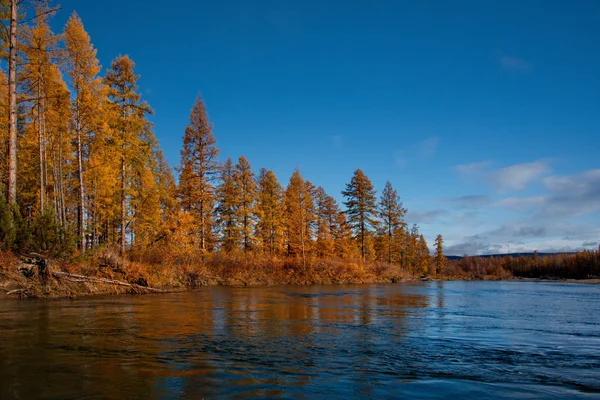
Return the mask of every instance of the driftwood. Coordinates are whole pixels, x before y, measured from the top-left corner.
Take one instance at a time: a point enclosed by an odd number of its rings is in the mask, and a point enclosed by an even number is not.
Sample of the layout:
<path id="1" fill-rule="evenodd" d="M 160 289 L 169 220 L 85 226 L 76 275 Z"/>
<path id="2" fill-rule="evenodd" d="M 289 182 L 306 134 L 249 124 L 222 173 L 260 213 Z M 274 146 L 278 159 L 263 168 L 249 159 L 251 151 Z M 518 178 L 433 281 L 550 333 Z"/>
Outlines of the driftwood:
<path id="1" fill-rule="evenodd" d="M 58 271 L 53 271 L 52 275 L 57 278 L 66 278 L 72 281 L 79 282 L 89 283 L 104 284 L 109 284 L 119 286 L 127 287 L 131 288 L 132 292 L 136 293 L 140 293 L 149 292 L 159 293 L 163 292 L 162 290 L 150 287 L 138 285 L 120 281 L 103 278 L 74 274 Z"/>
<path id="2" fill-rule="evenodd" d="M 32 279 L 37 278 L 43 286 L 47 286 L 50 282 L 50 278 L 65 279 L 72 282 L 109 285 L 128 287 L 132 293 L 160 293 L 164 291 L 136 283 L 129 283 L 121 281 L 103 278 L 75 274 L 59 271 L 54 271 L 47 260 L 37 253 L 32 253 L 28 256 L 21 257 L 21 264 L 18 271 L 27 278 Z M 36 297 L 35 293 L 31 293 L 26 289 L 22 288 L 20 289 L 12 290 L 6 293 L 8 295 L 17 295 L 20 297 Z M 140 282 L 145 284 L 145 281 Z"/>
<path id="3" fill-rule="evenodd" d="M 12 290 L 6 293 L 8 295 L 16 294 L 20 296 L 18 297 L 34 297 L 30 292 L 25 289 L 14 289 L 16 290 Z"/>

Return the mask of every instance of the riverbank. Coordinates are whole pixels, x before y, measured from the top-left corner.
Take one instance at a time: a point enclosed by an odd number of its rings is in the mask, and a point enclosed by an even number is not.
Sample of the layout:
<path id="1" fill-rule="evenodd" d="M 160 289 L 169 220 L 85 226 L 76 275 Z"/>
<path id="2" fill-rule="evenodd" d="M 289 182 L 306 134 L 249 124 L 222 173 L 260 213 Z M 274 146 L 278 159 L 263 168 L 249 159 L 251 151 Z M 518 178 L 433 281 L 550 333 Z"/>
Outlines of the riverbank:
<path id="1" fill-rule="evenodd" d="M 174 259 L 168 262 L 154 263 L 142 263 L 123 260 L 112 253 L 101 253 L 85 260 L 48 260 L 36 255 L 32 257 L 20 257 L 5 253 L 0 258 L 0 298 L 70 298 L 93 295 L 120 294 L 133 294 L 184 291 L 206 286 L 250 286 L 389 283 L 419 281 L 425 278 L 415 276 L 395 265 L 380 263 L 363 264 L 350 261 L 332 260 L 312 260 L 305 264 L 301 260 L 258 257 L 235 257 L 212 255 L 193 262 Z"/>
<path id="2" fill-rule="evenodd" d="M 512 279 L 516 281 L 529 282 L 549 282 L 547 283 L 554 282 L 569 283 L 584 284 L 600 284 L 600 278 L 578 279 L 570 279 L 546 277 L 544 278 L 529 278 L 515 277 Z"/>
<path id="3" fill-rule="evenodd" d="M 384 263 L 363 263 L 350 260 L 309 260 L 305 263 L 298 259 L 268 257 L 226 256 L 214 254 L 192 259 L 181 259 L 176 257 L 149 262 L 130 261 L 119 257 L 112 251 L 101 251 L 84 259 L 56 260 L 46 259 L 38 255 L 20 256 L 0 251 L 0 299 L 13 298 L 73 298 L 85 296 L 156 293 L 185 291 L 207 286 L 228 286 L 237 287 L 254 286 L 340 284 L 364 284 L 430 281 L 434 280 L 451 281 L 457 280 L 474 281 L 514 280 L 528 282 L 555 282 L 600 284 L 600 279 L 569 279 L 546 277 L 535 278 L 515 277 L 507 270 L 497 269 L 477 274 L 470 274 L 461 269 L 450 266 L 440 278 L 436 279 L 433 273 L 416 275 L 396 265 Z"/>

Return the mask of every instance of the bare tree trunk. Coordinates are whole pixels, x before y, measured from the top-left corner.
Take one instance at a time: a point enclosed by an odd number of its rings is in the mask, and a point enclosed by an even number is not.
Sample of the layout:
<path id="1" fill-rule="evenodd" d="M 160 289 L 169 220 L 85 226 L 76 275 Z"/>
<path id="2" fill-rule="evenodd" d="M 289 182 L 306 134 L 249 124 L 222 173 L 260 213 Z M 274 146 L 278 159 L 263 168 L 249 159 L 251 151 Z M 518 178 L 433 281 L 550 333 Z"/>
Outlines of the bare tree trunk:
<path id="1" fill-rule="evenodd" d="M 392 231 L 390 226 L 388 224 L 388 263 L 392 264 Z"/>
<path id="2" fill-rule="evenodd" d="M 201 249 L 204 250 L 206 249 L 205 244 L 205 225 L 204 204 L 204 200 L 200 200 L 200 216 L 201 222 L 200 220 L 201 226 L 201 238 L 200 236 L 201 244 Z"/>
<path id="3" fill-rule="evenodd" d="M 37 115 L 37 119 L 39 154 L 39 172 L 40 194 L 40 210 L 42 213 L 45 208 L 45 198 L 44 194 L 45 190 L 44 174 L 43 137 L 42 116 L 41 93 L 41 68 L 42 67 L 38 66 L 38 74 L 37 95 L 38 99 L 36 101 Z"/>
<path id="4" fill-rule="evenodd" d="M 83 162 L 81 133 L 78 126 L 77 131 L 77 147 L 78 169 L 79 191 L 78 214 L 78 231 L 80 242 L 80 249 L 81 253 L 85 253 L 85 228 L 84 224 L 85 220 L 84 211 L 85 213 L 84 204 L 84 193 L 83 170 Z"/>
<path id="5" fill-rule="evenodd" d="M 365 225 L 364 221 L 361 221 L 361 227 L 360 225 L 361 235 L 361 252 L 362 260 L 364 263 L 365 259 Z"/>
<path id="6" fill-rule="evenodd" d="M 45 115 L 42 121 L 42 133 L 43 141 L 42 139 L 43 151 L 43 161 L 44 165 L 43 169 L 44 179 L 44 195 L 46 206 L 48 202 L 48 184 L 49 186 L 48 179 L 48 160 L 47 151 L 48 141 L 46 129 L 46 124 Z M 44 115 L 45 113 L 45 106 L 42 100 L 42 111 Z"/>
<path id="7" fill-rule="evenodd" d="M 123 153 L 121 163 L 121 222 L 120 220 L 121 228 L 121 234 L 120 253 L 122 256 L 125 252 L 125 240 L 126 236 L 125 227 L 126 209 L 125 208 L 126 204 L 125 193 L 125 157 Z"/>
<path id="8" fill-rule="evenodd" d="M 305 233 L 305 224 L 303 204 L 301 196 L 303 195 L 299 194 L 299 200 L 301 219 L 301 239 L 302 251 L 303 267 L 306 272 L 305 246 L 305 237 L 304 239 Z"/>
<path id="9" fill-rule="evenodd" d="M 61 128 L 60 132 L 59 155 L 59 184 L 60 200 L 61 224 L 64 228 L 66 225 L 66 212 L 65 199 L 64 188 L 63 165 L 63 133 Z"/>
<path id="10" fill-rule="evenodd" d="M 132 213 L 133 216 L 131 222 L 130 221 L 131 226 L 130 233 L 130 246 L 133 246 L 135 242 L 135 216 L 137 212 L 136 208 L 137 207 L 133 206 Z"/>
<path id="11" fill-rule="evenodd" d="M 16 38 L 17 20 L 17 0 L 11 0 L 10 4 L 11 10 L 9 49 L 9 135 L 8 158 L 7 200 L 10 205 L 16 203 L 17 160 L 17 139 L 16 116 L 17 111 L 16 94 L 16 48 L 17 42 Z"/>

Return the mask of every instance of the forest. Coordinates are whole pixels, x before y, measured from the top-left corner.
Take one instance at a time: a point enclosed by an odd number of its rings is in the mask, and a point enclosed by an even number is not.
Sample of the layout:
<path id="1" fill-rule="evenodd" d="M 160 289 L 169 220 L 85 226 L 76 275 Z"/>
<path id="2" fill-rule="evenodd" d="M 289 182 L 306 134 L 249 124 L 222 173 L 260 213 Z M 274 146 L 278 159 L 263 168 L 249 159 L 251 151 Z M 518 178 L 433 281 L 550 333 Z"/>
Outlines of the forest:
<path id="1" fill-rule="evenodd" d="M 221 160 L 206 105 L 200 95 L 191 106 L 189 122 L 183 134 L 180 164 L 172 169 L 161 152 L 150 118 L 153 111 L 138 89 L 134 62 L 126 55 L 115 58 L 102 76 L 97 52 L 79 16 L 72 14 L 61 33 L 51 31 L 49 20 L 59 10 L 43 2 L 20 3 L 15 0 L 2 0 L 0 13 L 6 29 L 1 33 L 3 62 L 0 72 L 0 157 L 1 192 L 0 199 L 0 262 L 5 278 L 20 268 L 22 256 L 32 255 L 50 260 L 56 270 L 163 288 L 193 287 L 210 284 L 282 284 L 388 282 L 440 278 L 506 278 L 514 275 L 538 277 L 543 275 L 585 277 L 598 274 L 598 253 L 590 252 L 548 261 L 544 258 L 534 268 L 529 261 L 505 259 L 481 261 L 470 257 L 449 263 L 443 255 L 443 236 L 437 235 L 433 254 L 416 224 L 409 227 L 404 218 L 407 211 L 390 181 L 378 193 L 362 170 L 350 171 L 342 203 L 306 179 L 298 168 L 283 184 L 269 168 L 253 169 L 247 158 Z M 55 290 L 48 286 L 31 290 Z"/>

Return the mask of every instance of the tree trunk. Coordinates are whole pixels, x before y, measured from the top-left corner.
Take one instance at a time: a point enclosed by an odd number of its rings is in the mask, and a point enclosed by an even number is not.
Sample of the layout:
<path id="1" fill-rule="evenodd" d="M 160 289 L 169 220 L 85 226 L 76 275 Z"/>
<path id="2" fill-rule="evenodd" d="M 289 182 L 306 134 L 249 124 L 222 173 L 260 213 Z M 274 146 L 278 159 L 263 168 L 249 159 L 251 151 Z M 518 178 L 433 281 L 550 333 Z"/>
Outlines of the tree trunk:
<path id="1" fill-rule="evenodd" d="M 63 132 L 61 128 L 60 132 L 59 155 L 59 169 L 58 173 L 59 175 L 60 199 L 61 221 L 61 226 L 66 227 L 66 209 L 64 189 L 63 161 Z"/>
<path id="2" fill-rule="evenodd" d="M 126 236 L 125 229 L 125 225 L 126 211 L 125 207 L 126 203 L 125 198 L 125 157 L 126 156 L 122 155 L 121 166 L 121 233 L 120 254 L 124 256 L 125 250 L 125 240 Z"/>
<path id="3" fill-rule="evenodd" d="M 78 214 L 78 231 L 80 242 L 79 244 L 81 253 L 84 253 L 86 249 L 85 246 L 85 229 L 84 224 L 85 220 L 84 211 L 85 213 L 84 204 L 84 193 L 83 170 L 83 162 L 81 134 L 79 127 L 78 126 L 77 133 L 77 147 L 78 169 L 79 191 Z"/>
<path id="4" fill-rule="evenodd" d="M 388 225 L 388 263 L 392 264 L 392 231 L 391 226 Z"/>
<path id="5" fill-rule="evenodd" d="M 305 226 L 304 213 L 303 206 L 303 202 L 301 196 L 302 196 L 300 193 L 299 198 L 300 211 L 301 221 L 301 239 L 302 253 L 303 267 L 306 272 L 305 246 L 305 237 L 304 239 L 305 233 L 304 234 Z"/>
<path id="6" fill-rule="evenodd" d="M 9 49 L 9 133 L 8 160 L 7 199 L 8 203 L 12 204 L 16 203 L 17 158 L 17 134 L 16 119 L 17 115 L 16 88 L 16 48 L 17 42 L 16 38 L 17 22 L 17 0 L 11 0 L 10 4 L 11 10 Z"/>
<path id="7" fill-rule="evenodd" d="M 39 163 L 40 203 L 40 210 L 42 213 L 45 208 L 45 201 L 44 162 L 43 128 L 42 123 L 41 83 L 41 68 L 42 67 L 38 66 L 38 74 L 37 97 L 38 95 L 37 104 L 37 114 L 38 134 L 39 156 Z"/>
<path id="8" fill-rule="evenodd" d="M 200 237 L 201 245 L 201 249 L 204 250 L 206 249 L 205 244 L 205 223 L 204 206 L 204 202 L 202 199 L 200 202 L 200 223 L 201 227 L 200 232 L 201 236 Z"/>

